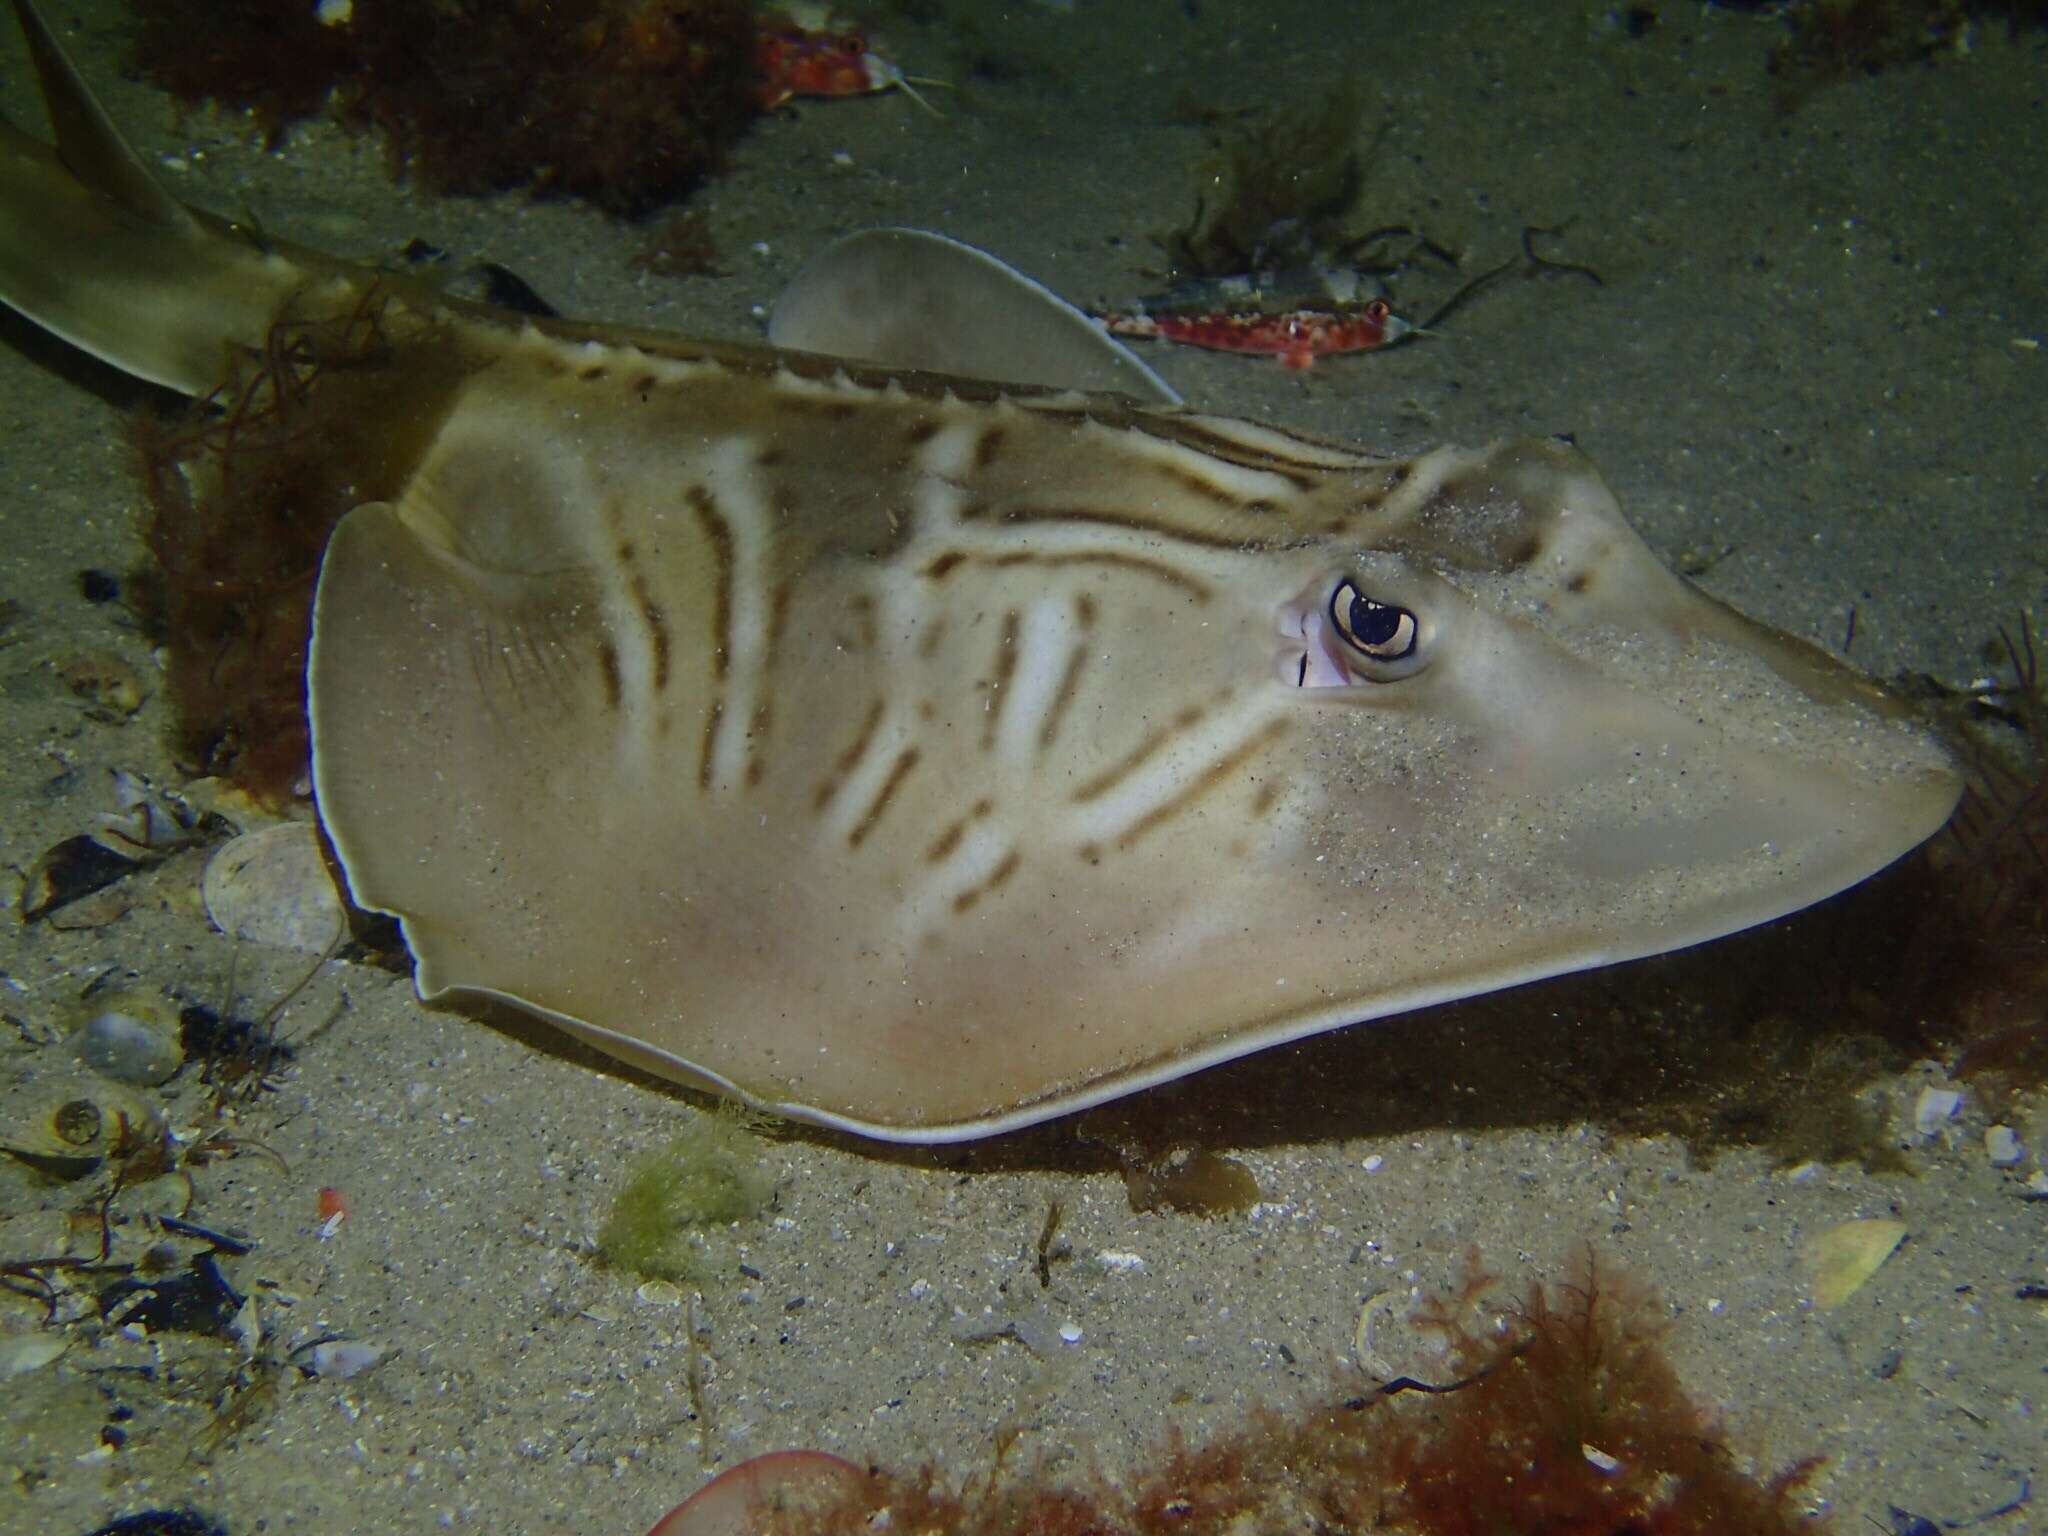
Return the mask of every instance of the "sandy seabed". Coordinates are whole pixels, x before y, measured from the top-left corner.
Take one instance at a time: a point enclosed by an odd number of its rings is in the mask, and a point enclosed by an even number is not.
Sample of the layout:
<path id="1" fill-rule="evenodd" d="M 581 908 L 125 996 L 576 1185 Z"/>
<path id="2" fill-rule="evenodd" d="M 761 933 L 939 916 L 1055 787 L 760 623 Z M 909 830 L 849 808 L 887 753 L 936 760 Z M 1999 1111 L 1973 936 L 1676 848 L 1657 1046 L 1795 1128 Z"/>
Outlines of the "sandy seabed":
<path id="1" fill-rule="evenodd" d="M 1303 1135 L 1283 1104 L 1233 1152 L 1266 1194 L 1242 1216 L 1141 1215 L 1068 1125 L 929 1156 L 798 1134 L 761 1147 L 778 1192 L 766 1220 L 714 1240 L 700 1301 L 650 1304 L 588 1251 L 633 1154 L 666 1142 L 703 1104 L 520 1031 L 418 1006 L 404 977 L 337 963 L 293 1005 L 287 1030 L 336 1017 L 240 1126 L 274 1150 L 201 1167 L 194 1218 L 257 1240 L 234 1273 L 259 1292 L 280 1347 L 331 1330 L 387 1349 L 376 1369 L 341 1383 L 281 1372 L 276 1398 L 208 1459 L 191 1455 L 233 1346 L 172 1336 L 110 1340 L 10 1382 L 0 1403 L 0 1526 L 80 1534 L 129 1510 L 191 1503 L 233 1530 L 639 1532 L 716 1469 L 790 1445 L 972 1475 L 1002 1429 L 1053 1476 L 1124 1475 L 1175 1425 L 1197 1439 L 1354 1378 L 1353 1328 L 1368 1297 L 1446 1285 L 1474 1245 L 1515 1284 L 1562 1271 L 1581 1237 L 1663 1292 L 1679 1371 L 1763 1470 L 1825 1456 L 1810 1491 L 1848 1533 L 1897 1506 L 1951 1520 L 2006 1502 L 2041 1464 L 2045 1315 L 2015 1287 L 2043 1280 L 2043 1206 L 2019 1198 L 2036 1161 L 1993 1168 L 1975 1104 L 1931 1140 L 1911 1135 L 1911 1105 L 1934 1068 L 1880 1085 L 1913 1172 L 1779 1168 L 1760 1150 L 1699 1165 L 1682 1145 L 1524 1116 L 1504 1097 L 1461 1098 L 1454 1020 L 1356 1029 L 1181 1088 L 1190 1115 L 1297 1074 L 1328 1102 Z M 943 2 L 888 30 L 907 68 L 946 76 L 966 26 L 1016 67 L 947 95 L 939 118 L 899 96 L 802 106 L 759 123 L 727 175 L 699 195 L 728 271 L 677 282 L 629 266 L 645 235 L 574 206 L 431 198 L 390 182 L 378 147 L 319 124 L 267 154 L 242 122 L 189 114 L 119 74 L 123 13 L 107 0 L 81 0 L 53 16 L 115 116 L 184 197 L 333 250 L 379 260 L 414 237 L 511 266 L 567 313 L 739 338 L 807 254 L 848 228 L 892 222 L 946 230 L 1086 302 L 1146 291 L 1151 234 L 1186 220 L 1207 142 L 1178 107 L 1270 105 L 1359 72 L 1390 129 L 1371 162 L 1359 224 L 1414 223 L 1479 266 L 1514 255 L 1524 225 L 1569 226 L 1557 254 L 1598 268 L 1606 284 L 1509 283 L 1463 313 L 1441 340 L 1291 374 L 1268 362 L 1174 351 L 1147 355 L 1193 401 L 1395 451 L 1525 433 L 1572 433 L 1660 554 L 1718 553 L 1704 584 L 1757 617 L 1832 647 L 1882 677 L 1910 668 L 1966 684 L 1996 623 L 2048 599 L 2048 356 L 2048 79 L 2042 38 L 1978 32 L 1969 51 L 1828 88 L 1785 117 L 1764 68 L 1776 22 L 1683 4 L 1635 39 L 1600 5 L 1081 2 L 1073 13 Z M 139 498 L 119 430 L 133 390 L 15 322 L 1 351 L 0 593 L 26 610 L 0 655 L 0 849 L 16 868 L 108 807 L 111 768 L 173 782 L 157 700 L 126 724 L 91 720 L 48 676 L 53 657 L 104 648 L 151 666 L 119 609 L 82 600 L 76 573 L 137 563 Z M 153 872 L 134 911 L 91 932 L 0 922 L 0 1080 L 33 1087 L 70 1000 L 108 966 L 190 999 L 219 996 L 232 948 L 197 909 L 189 862 Z M 1845 1306 L 1814 1311 L 1796 1258 L 1804 1240 L 1843 1219 L 1896 1215 L 1910 1234 L 1896 1257 Z M 0 1257 L 18 1259 L 63 1191 L 0 1168 Z M 1385 1049 L 1416 1053 L 1403 1102 L 1343 1099 L 1347 1069 Z M 257 1007 L 297 978 L 297 957 L 243 951 L 235 987 Z M 39 124 L 18 38 L 0 35 L 0 108 Z M 1588 1033 L 1610 1027 L 1593 991 L 1568 985 L 1520 994 L 1534 1013 L 1582 1008 Z M 985 1324 L 1014 1317 L 1079 1332 L 1044 1355 Z M 1033 1249 L 1052 1199 L 1070 1252 L 1041 1288 Z M 352 1215 L 331 1238 L 316 1231 L 317 1188 L 345 1189 Z M 0 1296 L 0 1332 L 32 1330 L 41 1309 Z M 2039 1099 L 2021 1138 L 2048 1145 Z"/>

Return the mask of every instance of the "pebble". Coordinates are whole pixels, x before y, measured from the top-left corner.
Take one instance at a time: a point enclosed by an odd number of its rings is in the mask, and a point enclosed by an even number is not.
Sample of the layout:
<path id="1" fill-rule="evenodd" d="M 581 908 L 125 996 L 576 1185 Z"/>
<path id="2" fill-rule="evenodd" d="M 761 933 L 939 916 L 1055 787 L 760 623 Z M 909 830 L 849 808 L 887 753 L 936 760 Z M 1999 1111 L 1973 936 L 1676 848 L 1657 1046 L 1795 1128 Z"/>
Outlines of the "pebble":
<path id="1" fill-rule="evenodd" d="M 1958 1112 L 1962 1099 L 1961 1091 L 1930 1086 L 1922 1089 L 1916 1101 L 1914 1109 L 1914 1128 L 1922 1138 L 1934 1136 Z"/>
<path id="2" fill-rule="evenodd" d="M 145 994 L 118 993 L 103 1000 L 74 1035 L 71 1043 L 80 1061 L 106 1078 L 134 1086 L 154 1087 L 167 1081 L 183 1063 L 183 1051 L 175 1015 L 160 999 Z"/>

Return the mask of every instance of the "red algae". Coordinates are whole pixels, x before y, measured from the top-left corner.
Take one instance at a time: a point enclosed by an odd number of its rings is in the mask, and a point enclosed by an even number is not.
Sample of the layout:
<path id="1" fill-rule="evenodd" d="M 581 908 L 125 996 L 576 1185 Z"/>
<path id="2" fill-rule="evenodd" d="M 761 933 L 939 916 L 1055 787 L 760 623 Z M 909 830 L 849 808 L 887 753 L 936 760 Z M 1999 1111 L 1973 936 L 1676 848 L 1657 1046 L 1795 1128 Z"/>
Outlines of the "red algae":
<path id="1" fill-rule="evenodd" d="M 277 0 L 132 0 L 138 26 L 130 51 L 153 82 L 187 105 L 211 99 L 226 107 L 252 112 L 273 149 L 290 123 L 322 111 L 335 85 L 349 67 L 347 39 L 340 29 L 320 25 L 314 4 L 281 3 Z"/>
<path id="2" fill-rule="evenodd" d="M 1765 1483 L 1746 1477 L 1713 1414 L 1689 1397 L 1662 1350 L 1667 1314 L 1652 1296 L 1587 1250 L 1560 1284 L 1535 1286 L 1501 1313 L 1496 1281 L 1472 1260 L 1454 1295 L 1425 1305 L 1415 1320 L 1444 1339 L 1447 1380 L 1426 1383 L 1403 1377 L 1368 1393 L 1288 1410 L 1269 1409 L 1199 1448 L 1172 1439 L 1124 1493 L 1106 1486 L 1062 1487 L 1003 1473 L 1003 1446 L 982 1485 L 950 1493 L 930 1468 L 909 1476 L 873 1469 L 830 1506 L 759 1508 L 742 1523 L 699 1530 L 681 1508 L 659 1527 L 665 1536 L 868 1536 L 882 1528 L 939 1536 L 1242 1536 L 1271 1531 L 1368 1531 L 1411 1536 L 1788 1536 L 1827 1529 L 1796 1509 L 1798 1491 L 1817 1463 L 1801 1460 Z"/>
<path id="3" fill-rule="evenodd" d="M 385 0 L 357 0 L 357 73 L 340 94 L 342 120 L 384 130 L 393 160 L 437 192 L 477 194 L 530 185 L 538 195 L 581 197 L 613 213 L 636 217 L 680 195 L 720 167 L 730 146 L 756 114 L 753 15 L 745 0 L 584 0 L 580 3 L 478 0 L 442 8 Z"/>
<path id="4" fill-rule="evenodd" d="M 744 0 L 354 0 L 343 19 L 324 25 L 302 0 L 134 0 L 139 20 L 132 61 L 146 76 L 190 106 L 206 100 L 252 112 L 273 145 L 291 122 L 330 107 L 349 126 L 382 131 L 394 166 L 438 193 L 477 194 L 529 186 L 537 195 L 579 197 L 614 213 L 635 217 L 681 195 L 720 168 L 733 142 L 757 114 L 754 16 Z"/>
<path id="5" fill-rule="evenodd" d="M 1476 1330 L 1467 1306 L 1426 1307 L 1421 1321 L 1443 1333 L 1467 1386 L 1434 1399 L 1382 1447 L 1379 1466 L 1385 1485 L 1382 1518 L 1390 1527 L 1443 1536 L 1511 1532 L 1704 1536 L 1813 1530 L 1791 1507 L 1795 1491 L 1815 1465 L 1803 1461 L 1762 1485 L 1742 1474 L 1713 1416 L 1690 1399 L 1660 1347 L 1667 1320 L 1652 1295 L 1601 1263 L 1588 1248 L 1567 1283 L 1533 1289 L 1496 1336 Z M 1468 1298 L 1483 1295 L 1489 1279 L 1475 1270 L 1467 1277 Z"/>
<path id="6" fill-rule="evenodd" d="M 146 410 L 131 422 L 130 442 L 149 505 L 144 534 L 154 562 L 134 583 L 164 643 L 174 758 L 185 772 L 222 776 L 272 807 L 306 792 L 309 754 L 304 681 L 315 581 L 331 530 L 352 507 L 388 494 L 408 463 L 456 358 L 428 346 L 405 358 L 390 331 L 386 298 L 374 289 L 357 312 L 332 323 L 280 322 L 263 348 L 237 360 L 235 379 L 212 397 L 169 416 Z"/>

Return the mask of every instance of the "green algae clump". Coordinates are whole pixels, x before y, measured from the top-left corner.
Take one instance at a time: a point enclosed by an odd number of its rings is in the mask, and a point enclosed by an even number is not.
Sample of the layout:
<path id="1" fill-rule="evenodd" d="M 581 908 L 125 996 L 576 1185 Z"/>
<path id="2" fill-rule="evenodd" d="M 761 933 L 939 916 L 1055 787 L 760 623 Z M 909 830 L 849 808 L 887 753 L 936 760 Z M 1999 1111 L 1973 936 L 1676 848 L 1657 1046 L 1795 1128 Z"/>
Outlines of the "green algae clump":
<path id="1" fill-rule="evenodd" d="M 774 1183 L 752 1152 L 747 1131 L 726 1119 L 708 1115 L 698 1118 L 664 1148 L 644 1154 L 632 1163 L 598 1239 L 598 1258 L 609 1267 L 648 1278 L 678 1281 L 690 1279 L 699 1267 L 692 1233 L 753 1218 L 767 1205 Z"/>

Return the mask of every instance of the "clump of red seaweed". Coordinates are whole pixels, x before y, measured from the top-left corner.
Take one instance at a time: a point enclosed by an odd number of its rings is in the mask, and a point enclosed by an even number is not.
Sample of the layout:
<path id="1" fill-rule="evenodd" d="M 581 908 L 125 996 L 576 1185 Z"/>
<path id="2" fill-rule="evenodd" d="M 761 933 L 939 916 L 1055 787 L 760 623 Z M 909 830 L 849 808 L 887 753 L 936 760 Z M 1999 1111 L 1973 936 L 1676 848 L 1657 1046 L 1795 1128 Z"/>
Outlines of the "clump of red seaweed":
<path id="1" fill-rule="evenodd" d="M 538 195 L 582 197 L 613 213 L 635 217 L 681 195 L 721 166 L 732 144 L 755 115 L 755 16 L 745 0 L 354 0 L 339 19 L 324 24 L 304 0 L 133 0 L 140 24 L 133 51 L 136 68 L 189 105 L 208 100 L 253 112 L 273 143 L 289 123 L 328 106 L 349 126 L 382 130 L 394 164 L 437 193 L 482 194 L 527 185 Z"/>
<path id="2" fill-rule="evenodd" d="M 188 105 L 210 100 L 253 113 L 273 149 L 288 124 L 322 112 L 337 82 L 348 72 L 348 36 L 343 29 L 321 25 L 314 4 L 281 3 L 277 0 L 132 0 L 138 26 L 131 50 L 134 64 L 154 83 Z"/>
<path id="3" fill-rule="evenodd" d="M 145 410 L 131 423 L 130 440 L 150 508 L 144 532 L 155 563 L 135 581 L 147 619 L 164 640 L 174 759 L 189 773 L 220 775 L 272 806 L 305 792 L 309 749 L 304 680 L 315 579 L 334 524 L 354 506 L 389 494 L 416 435 L 398 425 L 432 391 L 434 348 L 398 363 L 389 296 L 374 288 L 356 312 L 329 323 L 279 322 L 262 349 L 237 360 L 237 376 L 212 397 L 167 416 Z"/>
<path id="4" fill-rule="evenodd" d="M 1691 1400 L 1662 1350 L 1668 1319 L 1651 1294 L 1607 1267 L 1588 1248 L 1570 1280 L 1552 1288 L 1534 1286 L 1499 1335 L 1476 1326 L 1472 1302 L 1484 1300 L 1491 1278 L 1472 1271 L 1457 1302 L 1426 1307 L 1420 1320 L 1440 1332 L 1466 1385 L 1453 1394 L 1434 1395 L 1379 1448 L 1378 1464 L 1386 1479 L 1378 1509 L 1386 1528 L 1449 1536 L 1484 1532 L 1639 1533 L 1643 1536 L 1711 1536 L 1738 1531 L 1758 1536 L 1814 1528 L 1792 1508 L 1795 1493 L 1817 1464 L 1801 1460 L 1762 1484 L 1743 1474 L 1714 1416 Z"/>
<path id="5" fill-rule="evenodd" d="M 1425 1384 L 1403 1378 L 1374 1391 L 1289 1412 L 1264 1411 L 1239 1430 L 1196 1449 L 1174 1442 L 1131 1491 L 1060 1487 L 1002 1474 L 1001 1455 L 983 1487 L 952 1493 L 932 1473 L 844 1475 L 804 1455 L 775 1464 L 751 1515 L 742 1519 L 719 1499 L 685 1505 L 656 1527 L 662 1536 L 869 1536 L 882 1528 L 938 1536 L 1212 1536 L 1265 1531 L 1377 1532 L 1405 1536 L 1782 1536 L 1824 1529 L 1796 1508 L 1798 1491 L 1816 1465 L 1802 1460 L 1764 1483 L 1745 1475 L 1716 1420 L 1687 1395 L 1662 1350 L 1665 1309 L 1587 1250 L 1564 1284 L 1533 1285 L 1522 1302 L 1497 1315 L 1497 1280 L 1472 1262 L 1453 1297 L 1424 1307 L 1417 1321 L 1444 1339 L 1447 1380 Z"/>

